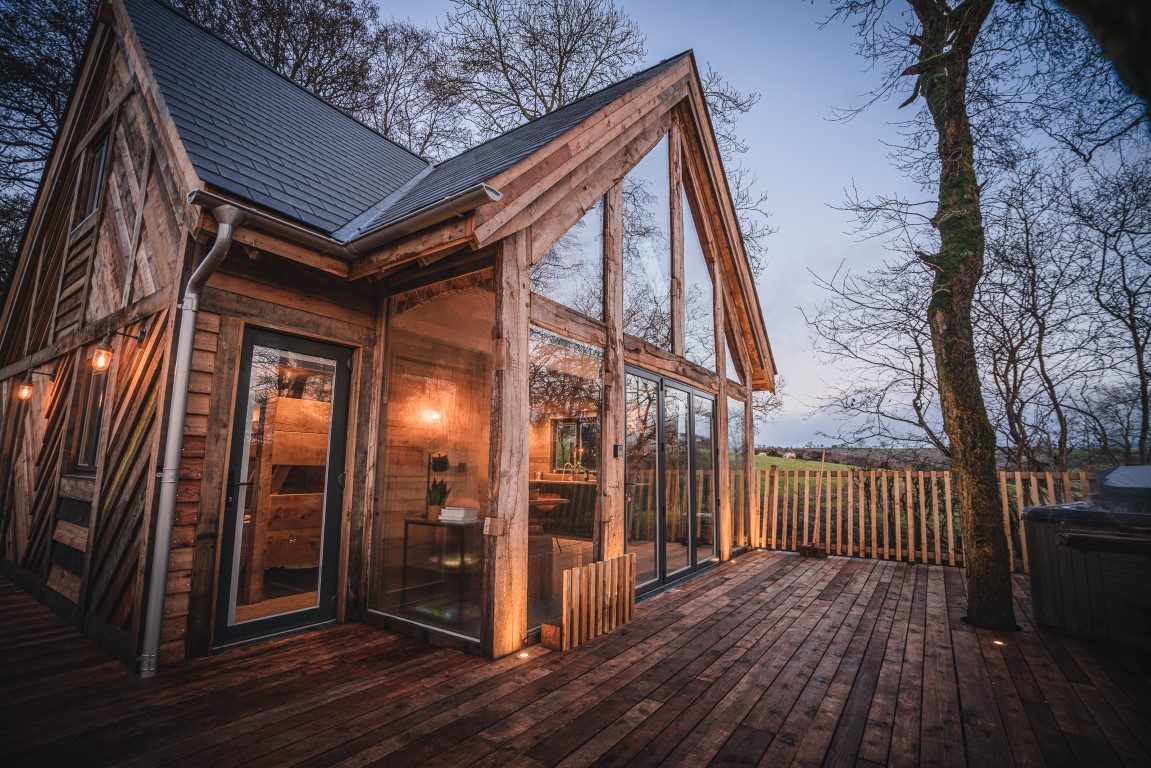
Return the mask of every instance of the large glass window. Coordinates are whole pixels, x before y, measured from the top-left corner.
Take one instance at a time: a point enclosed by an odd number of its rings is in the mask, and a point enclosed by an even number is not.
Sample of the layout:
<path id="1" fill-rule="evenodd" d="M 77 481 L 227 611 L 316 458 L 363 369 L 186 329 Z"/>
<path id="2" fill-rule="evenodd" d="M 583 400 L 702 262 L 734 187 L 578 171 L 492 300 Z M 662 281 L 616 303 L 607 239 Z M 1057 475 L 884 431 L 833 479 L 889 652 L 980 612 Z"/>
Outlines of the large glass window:
<path id="1" fill-rule="evenodd" d="M 560 615 L 562 607 L 562 572 L 593 560 L 592 543 L 599 496 L 599 443 L 602 391 L 602 350 L 537 328 L 532 328 L 530 340 L 529 390 L 531 417 L 529 437 L 529 504 L 528 627 L 536 627 L 549 618 Z"/>
<path id="2" fill-rule="evenodd" d="M 710 370 L 716 370 L 714 300 L 712 279 L 695 223 L 695 219 L 684 193 L 682 200 L 684 231 L 685 333 L 684 355 L 687 359 Z"/>
<path id="3" fill-rule="evenodd" d="M 595 319 L 603 319 L 603 202 L 601 198 L 531 269 L 531 291 Z"/>
<path id="4" fill-rule="evenodd" d="M 494 297 L 490 271 L 457 278 L 392 297 L 387 335 L 388 353 L 387 397 L 381 477 L 381 499 L 374 522 L 369 608 L 474 639 L 479 638 L 482 576 L 482 519 L 488 512 L 487 491 L 491 402 L 491 342 L 494 323 Z"/>
<path id="5" fill-rule="evenodd" d="M 746 484 L 748 468 L 748 457 L 746 447 L 746 415 L 744 402 L 728 397 L 728 444 L 730 497 L 734 524 L 734 535 L 733 542 L 735 546 L 750 546 L 750 508 Z"/>
<path id="6" fill-rule="evenodd" d="M 715 404 L 712 399 L 696 395 L 693 399 L 694 406 L 693 433 L 694 470 L 696 562 L 702 564 L 715 555 L 716 541 L 716 523 L 715 448 L 714 444 L 715 422 Z"/>
<path id="7" fill-rule="evenodd" d="M 626 429 L 625 498 L 627 551 L 636 554 L 636 586 L 652 582 L 660 578 L 660 563 L 657 556 L 660 545 L 658 512 L 659 508 L 658 472 L 660 399 L 658 382 L 628 373 L 625 387 Z"/>
<path id="8" fill-rule="evenodd" d="M 624 331 L 666 350 L 671 351 L 671 316 L 670 293 L 671 276 L 670 247 L 670 185 L 667 140 L 665 136 L 623 180 L 623 223 Z"/>

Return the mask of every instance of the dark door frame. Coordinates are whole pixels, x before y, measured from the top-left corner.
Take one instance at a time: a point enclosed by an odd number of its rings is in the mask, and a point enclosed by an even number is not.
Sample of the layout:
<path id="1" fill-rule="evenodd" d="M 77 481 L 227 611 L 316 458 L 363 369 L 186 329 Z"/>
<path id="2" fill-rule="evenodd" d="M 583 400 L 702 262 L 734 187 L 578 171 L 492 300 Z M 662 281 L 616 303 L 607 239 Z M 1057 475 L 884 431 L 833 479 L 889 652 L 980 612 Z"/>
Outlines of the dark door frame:
<path id="1" fill-rule="evenodd" d="M 716 395 L 675 380 L 630 364 L 625 364 L 625 375 L 631 375 L 656 383 L 658 401 L 656 425 L 657 429 L 657 453 L 656 482 L 657 506 L 656 579 L 635 586 L 638 595 L 662 589 L 668 585 L 683 579 L 707 566 L 716 559 L 717 543 L 713 545 L 713 554 L 699 562 L 695 529 L 695 501 L 697 493 L 695 471 L 695 427 L 694 412 L 696 399 L 707 399 L 712 405 L 712 537 L 718 542 L 719 499 L 718 494 L 718 464 L 716 453 Z M 666 519 L 666 506 L 664 474 L 666 470 L 664 422 L 665 406 L 665 393 L 669 387 L 688 395 L 687 441 L 689 461 L 688 508 L 689 532 L 689 565 L 670 574 L 667 571 L 666 544 L 667 540 Z M 627 552 L 627 538 L 625 534 L 624 545 Z"/>
<path id="2" fill-rule="evenodd" d="M 351 370 L 354 350 L 345 346 L 271 330 L 250 326 L 245 328 L 233 405 L 232 433 L 229 437 L 230 451 L 220 545 L 213 650 L 246 643 L 334 621 L 338 594 L 340 538 L 343 504 L 343 483 L 347 444 Z M 238 465 L 243 455 L 243 441 L 250 439 L 247 408 L 252 368 L 251 361 L 253 349 L 257 344 L 332 360 L 336 363 L 333 382 L 331 426 L 325 480 L 324 515 L 317 606 L 229 625 L 235 548 L 240 544 L 236 540 L 236 489 L 240 486 L 241 470 Z"/>

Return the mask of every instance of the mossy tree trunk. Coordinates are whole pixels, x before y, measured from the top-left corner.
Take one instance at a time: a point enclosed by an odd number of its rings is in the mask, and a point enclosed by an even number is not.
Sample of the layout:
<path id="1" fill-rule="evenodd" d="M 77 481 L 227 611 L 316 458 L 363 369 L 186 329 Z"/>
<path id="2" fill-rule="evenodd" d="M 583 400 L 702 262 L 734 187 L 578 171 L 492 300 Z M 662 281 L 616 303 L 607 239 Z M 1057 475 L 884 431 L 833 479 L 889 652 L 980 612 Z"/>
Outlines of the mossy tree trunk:
<path id="1" fill-rule="evenodd" d="M 956 481 L 962 525 L 968 588 L 968 620 L 977 626 L 1004 629 L 1015 627 L 1009 567 L 1008 546 L 1000 515 L 995 457 L 995 435 L 987 415 L 977 367 L 972 322 L 972 302 L 984 265 L 984 231 L 966 98 L 969 61 L 974 44 L 993 4 L 993 0 L 965 0 L 953 8 L 944 0 L 908 0 L 923 27 L 922 35 L 911 40 L 919 49 L 918 63 L 904 73 L 918 76 L 917 91 L 924 96 L 937 132 L 940 167 L 938 207 L 933 221 L 941 240 L 936 254 L 920 254 L 920 258 L 934 269 L 933 291 L 928 307 L 944 426 L 953 450 L 952 468 Z"/>

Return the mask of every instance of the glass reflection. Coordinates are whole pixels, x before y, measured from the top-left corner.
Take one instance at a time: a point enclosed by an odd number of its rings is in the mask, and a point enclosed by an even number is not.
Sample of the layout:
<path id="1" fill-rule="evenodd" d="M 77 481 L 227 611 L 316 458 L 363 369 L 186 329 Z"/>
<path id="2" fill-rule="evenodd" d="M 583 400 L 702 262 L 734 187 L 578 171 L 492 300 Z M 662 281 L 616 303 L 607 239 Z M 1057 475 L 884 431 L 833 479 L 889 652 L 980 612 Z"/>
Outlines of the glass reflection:
<path id="1" fill-rule="evenodd" d="M 335 361 L 254 344 L 246 409 L 249 438 L 244 441 L 240 462 L 244 478 L 236 486 L 238 509 L 243 510 L 237 521 L 239 547 L 234 557 L 229 623 L 238 623 L 317 606 L 321 562 L 325 491 L 332 415 L 332 402 Z"/>
<path id="2" fill-rule="evenodd" d="M 684 354 L 687 359 L 710 370 L 716 370 L 714 303 L 713 282 L 696 227 L 694 215 L 685 194 L 682 194 L 682 202 L 684 229 L 685 335 Z"/>
<path id="3" fill-rule="evenodd" d="M 530 401 L 529 464 L 528 619 L 530 629 L 562 612 L 562 571 L 593 561 L 593 532 L 599 499 L 599 437 L 602 391 L 602 350 L 533 326 L 530 338 L 529 395 Z"/>
<path id="4" fill-rule="evenodd" d="M 744 402 L 729 397 L 728 402 L 728 449 L 731 505 L 733 513 L 734 531 L 733 543 L 737 546 L 750 546 L 750 507 L 747 491 L 748 456 L 746 442 L 746 415 Z"/>
<path id="5" fill-rule="evenodd" d="M 658 384 L 653 381 L 630 374 L 626 376 L 625 393 L 626 423 L 625 500 L 627 551 L 636 554 L 637 587 L 659 578 L 656 546 L 658 538 L 658 488 L 656 482 L 658 447 Z"/>
<path id="6" fill-rule="evenodd" d="M 714 432 L 714 404 L 712 400 L 697 395 L 693 398 L 694 404 L 693 438 L 694 448 L 695 499 L 696 503 L 695 518 L 696 562 L 703 563 L 715 554 L 715 509 Z"/>
<path id="7" fill-rule="evenodd" d="M 381 498 L 374 521 L 369 609 L 474 639 L 479 638 L 483 565 L 482 521 L 487 511 L 487 498 L 491 395 L 491 343 L 495 303 L 490 269 L 393 296 L 389 309 L 387 398 L 381 477 Z"/>
<path id="8" fill-rule="evenodd" d="M 597 201 L 584 215 L 530 270 L 531 291 L 597 320 L 603 318 L 603 199 Z"/>
<path id="9" fill-rule="evenodd" d="M 670 258 L 670 190 L 667 140 L 665 136 L 623 180 L 623 225 L 624 331 L 663 349 L 671 351 L 671 323 L 670 300 L 671 269 Z"/>
<path id="10" fill-rule="evenodd" d="M 666 388 L 664 399 L 664 446 L 665 468 L 664 476 L 665 502 L 666 558 L 668 575 L 691 566 L 689 508 L 691 501 L 690 448 L 688 431 L 689 403 L 688 393 L 672 388 Z"/>

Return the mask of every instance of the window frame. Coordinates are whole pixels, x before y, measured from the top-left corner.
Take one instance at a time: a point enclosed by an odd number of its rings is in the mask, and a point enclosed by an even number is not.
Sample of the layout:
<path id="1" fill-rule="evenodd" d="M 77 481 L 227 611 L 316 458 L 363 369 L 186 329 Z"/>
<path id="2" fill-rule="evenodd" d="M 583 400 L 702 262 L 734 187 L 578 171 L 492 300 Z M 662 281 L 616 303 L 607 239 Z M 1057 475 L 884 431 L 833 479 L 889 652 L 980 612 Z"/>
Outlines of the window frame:
<path id="1" fill-rule="evenodd" d="M 81 159 L 81 169 L 78 178 L 74 214 L 75 227 L 85 222 L 100 209 L 100 201 L 106 181 L 109 150 L 111 135 L 111 123 L 98 130 L 94 139 L 84 149 Z"/>

